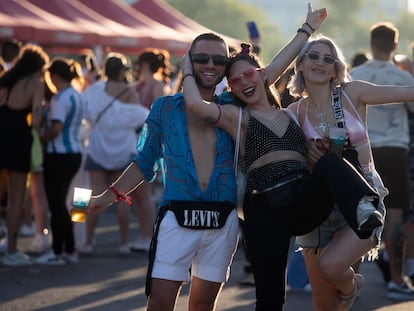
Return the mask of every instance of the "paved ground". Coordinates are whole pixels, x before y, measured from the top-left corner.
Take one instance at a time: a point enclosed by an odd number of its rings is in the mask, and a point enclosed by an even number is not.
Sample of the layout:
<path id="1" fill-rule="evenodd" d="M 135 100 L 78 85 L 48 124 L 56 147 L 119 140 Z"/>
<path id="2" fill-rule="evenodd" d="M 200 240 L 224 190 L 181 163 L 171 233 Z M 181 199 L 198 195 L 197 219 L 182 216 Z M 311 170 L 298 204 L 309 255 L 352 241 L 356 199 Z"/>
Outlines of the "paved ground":
<path id="1" fill-rule="evenodd" d="M 117 310 L 121 311 L 132 310 L 145 311 L 145 303 L 144 284 L 146 271 L 147 255 L 143 253 L 134 253 L 122 257 L 118 255 L 117 234 L 117 227 L 115 223 L 115 214 L 113 210 L 108 210 L 102 216 L 97 232 L 97 238 L 94 256 L 82 257 L 80 265 L 59 267 L 46 267 L 38 266 L 11 268 L 0 266 L 0 311 L 18 311 L 33 310 L 52 311 L 69 310 L 108 311 Z M 385 298 L 386 291 L 384 282 L 374 263 L 363 263 L 361 269 L 366 279 L 366 285 L 360 297 L 356 302 L 352 310 L 358 310 L 403 311 L 414 310 L 414 302 L 395 303 Z M 238 311 L 249 311 L 254 310 L 254 287 L 239 286 L 238 282 L 245 277 L 243 269 L 244 263 L 242 252 L 237 252 L 229 283 L 225 286 L 219 300 L 217 310 Z M 312 310 L 310 294 L 305 292 L 296 292 L 292 291 L 287 293 L 287 301 L 285 310 L 290 311 Z M 185 286 L 178 302 L 177 311 L 186 310 L 188 286 Z M 22 238 L 19 243 L 22 250 L 26 248 L 31 238 Z M 134 221 L 131 226 L 131 239 L 135 238 L 138 231 Z"/>

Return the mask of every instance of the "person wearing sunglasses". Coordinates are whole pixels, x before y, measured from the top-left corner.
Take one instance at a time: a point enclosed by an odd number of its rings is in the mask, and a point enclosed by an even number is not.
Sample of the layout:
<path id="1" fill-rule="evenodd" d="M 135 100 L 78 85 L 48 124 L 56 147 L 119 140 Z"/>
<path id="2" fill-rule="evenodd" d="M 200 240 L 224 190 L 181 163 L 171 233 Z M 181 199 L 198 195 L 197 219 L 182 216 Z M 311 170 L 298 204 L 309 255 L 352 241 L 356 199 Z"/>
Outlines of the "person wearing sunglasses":
<path id="1" fill-rule="evenodd" d="M 310 232 L 324 221 L 331 212 L 336 202 L 349 222 L 355 222 L 357 208 L 370 213 L 365 220 L 371 225 L 358 234 L 370 236 L 373 229 L 381 224 L 371 224 L 369 217 L 377 211 L 370 200 L 377 200 L 377 194 L 353 168 L 336 154 L 330 153 L 321 158 L 312 175 L 308 168 L 305 136 L 299 126 L 285 111 L 281 110 L 277 100 L 268 83 L 266 75 L 269 71 L 263 68 L 255 55 L 251 53 L 248 45 L 243 45 L 242 50 L 230 57 L 227 73 L 229 83 L 237 104 L 242 105 L 240 144 L 240 164 L 247 177 L 247 183 L 243 209 L 244 215 L 246 245 L 255 281 L 256 291 L 256 310 L 282 310 L 285 297 L 285 277 L 290 238 Z M 236 105 L 227 105 L 220 107 L 203 101 L 194 86 L 194 78 L 184 80 L 184 94 L 188 108 L 228 132 L 236 142 L 240 107 Z M 354 296 L 354 284 L 352 280 L 350 289 L 344 288 L 342 297 Z M 188 55 L 183 62 L 186 75 L 190 69 Z M 277 245 L 279 252 L 269 253 L 269 245 Z M 345 307 L 354 301 L 347 298 Z M 282 187 L 291 184 L 291 188 Z M 358 223 L 353 229 L 357 231 Z"/>
<path id="2" fill-rule="evenodd" d="M 410 102 L 414 100 L 414 86 L 381 86 L 357 80 L 350 81 L 344 56 L 332 39 L 320 35 L 305 45 L 297 58 L 295 65 L 295 74 L 287 87 L 293 96 L 303 96 L 303 98 L 287 107 L 295 115 L 299 124 L 304 131 L 308 142 L 308 160 L 312 168 L 328 148 L 327 136 L 330 129 L 338 126 L 334 101 L 335 93 L 339 94 L 339 100 L 343 114 L 342 125 L 347 129 L 347 139 L 342 154 L 347 159 L 350 150 L 355 149 L 361 173 L 379 195 L 378 211 L 385 217 L 384 197 L 389 193 L 375 168 L 371 145 L 367 132 L 367 106 L 375 106 L 387 103 Z M 356 293 L 363 283 L 363 277 L 355 272 L 351 266 L 360 261 L 366 254 L 369 260 L 376 260 L 383 229 L 383 226 L 378 227 L 368 239 L 359 239 L 335 207 L 327 220 L 312 232 L 296 238 L 296 243 L 304 248 L 303 252 L 312 289 L 314 310 L 335 310 L 351 299 L 355 299 Z M 346 297 L 340 295 L 344 292 L 349 292 L 353 282 L 356 286 L 354 294 Z M 334 89 L 341 90 L 336 93 Z M 319 56 L 309 56 L 314 54 Z"/>
<path id="3" fill-rule="evenodd" d="M 234 145 L 230 137 L 223 131 L 216 130 L 213 126 L 185 108 L 183 94 L 179 92 L 173 95 L 159 97 L 152 103 L 150 112 L 142 129 L 137 146 L 138 154 L 118 179 L 102 194 L 92 197 L 89 207 L 90 213 L 97 213 L 116 200 L 128 200 L 127 194 L 145 180 L 149 182 L 156 180 L 156 174 L 160 165 L 163 172 L 164 191 L 157 218 L 149 254 L 149 262 L 146 282 L 147 310 L 174 310 L 177 298 L 184 283 L 191 281 L 188 306 L 189 310 L 214 310 L 223 284 L 228 280 L 231 262 L 237 248 L 239 227 L 236 209 L 236 184 L 232 166 Z M 215 87 L 224 77 L 228 55 L 228 47 L 222 38 L 212 33 L 200 34 L 193 42 L 191 47 L 194 57 L 194 74 L 197 78 L 197 88 L 205 100 L 215 101 Z M 216 214 L 223 215 L 224 221 L 216 224 Z M 181 219 L 184 213 L 195 217 Z M 185 219 L 191 219 L 191 229 Z M 218 103 L 223 104 L 218 97 Z M 135 191 L 141 191 L 139 186 Z"/>
<path id="4" fill-rule="evenodd" d="M 307 249 L 306 254 L 313 254 L 313 262 L 308 260 L 316 290 L 314 297 L 315 310 L 347 310 L 351 307 L 363 285 L 363 276 L 354 272 L 351 265 L 367 253 L 375 257 L 383 225 L 385 212 L 382 200 L 387 193 L 371 161 L 370 149 L 364 125 L 358 117 L 357 108 L 345 107 L 345 117 L 342 121 L 348 130 L 349 144 L 346 149 L 352 150 L 352 143 L 357 149 L 358 162 L 362 167 L 361 174 L 357 173 L 356 164 L 329 150 L 323 139 L 328 128 L 336 126 L 332 104 L 332 89 L 343 82 L 346 71 L 343 57 L 329 40 L 311 40 L 298 55 L 294 84 L 293 95 L 305 97 L 297 103 L 303 103 L 302 108 L 307 107 L 313 115 L 305 123 L 313 132 L 322 131 L 316 136 L 311 136 L 304 126 L 305 134 L 296 126 L 305 124 L 297 122 L 295 106 L 283 111 L 271 106 L 278 105 L 268 89 L 269 77 L 274 75 L 269 66 L 264 69 L 245 47 L 228 61 L 227 77 L 232 91 L 243 108 L 240 142 L 240 162 L 247 175 L 247 189 L 244 204 L 247 248 L 251 259 L 256 288 L 256 310 L 277 310 L 283 307 L 287 244 L 289 236 L 309 233 L 310 244 L 303 244 Z M 237 134 L 238 107 L 230 105 L 220 107 L 202 101 L 195 88 L 193 78 L 184 80 L 184 93 L 187 107 L 205 119 L 226 130 L 236 142 Z M 349 86 L 350 101 L 341 93 L 340 101 L 357 102 L 365 109 L 365 104 L 381 104 L 395 99 L 410 100 L 414 94 L 412 87 L 384 88 L 361 82 L 350 82 L 344 86 Z M 282 206 L 282 201 L 272 202 L 270 198 L 262 199 L 261 195 L 281 187 L 283 174 L 297 170 L 305 171 L 309 169 L 312 173 L 294 187 L 292 202 Z M 188 76 L 191 72 L 191 58 L 187 55 L 184 60 L 183 73 Z M 278 245 L 279 254 L 273 255 L 268 252 L 269 244 Z M 327 110 L 317 111 L 315 102 L 325 104 L 319 107 Z M 329 223 L 322 223 L 329 214 Z M 318 236 L 318 232 L 326 235 Z"/>
<path id="5" fill-rule="evenodd" d="M 373 158 L 377 169 L 389 191 L 389 195 L 385 199 L 387 214 L 386 225 L 384 231 L 384 248 L 389 258 L 389 280 L 387 280 L 387 299 L 402 301 L 414 300 L 414 286 L 409 277 L 414 271 L 414 223 L 408 218 L 413 207 L 413 195 L 410 186 L 413 177 L 409 156 L 413 152 L 412 137 L 410 137 L 410 119 L 414 112 L 414 105 L 413 100 L 395 100 L 391 101 L 398 104 L 383 106 L 368 106 L 367 118 L 368 122 L 367 130 L 371 142 Z M 380 22 L 372 25 L 370 29 L 370 47 L 372 59 L 362 65 L 355 68 L 350 71 L 351 78 L 362 80 L 381 85 L 405 85 L 414 83 L 414 79 L 411 73 L 401 70 L 393 61 L 393 57 L 400 58 L 395 53 L 398 47 L 399 29 L 390 22 Z"/>
<path id="6" fill-rule="evenodd" d="M 372 212 L 376 211 L 368 199 L 375 199 L 377 194 L 354 169 L 337 155 L 332 153 L 323 157 L 311 176 L 308 167 L 305 149 L 305 138 L 303 132 L 292 118 L 282 110 L 269 85 L 287 68 L 300 49 L 295 50 L 290 42 L 274 59 L 270 65 L 263 69 L 256 56 L 250 52 L 250 45 L 243 44 L 242 49 L 231 56 L 227 65 L 227 76 L 234 100 L 244 108 L 233 105 L 219 106 L 203 100 L 196 86 L 197 76 L 192 73 L 197 67 L 192 60 L 192 50 L 183 58 L 184 85 L 183 89 L 187 108 L 214 125 L 227 131 L 236 143 L 240 138 L 240 164 L 247 177 L 247 183 L 244 204 L 245 238 L 256 286 L 256 310 L 282 310 L 285 299 L 285 277 L 290 237 L 309 232 L 320 224 L 332 211 L 334 201 L 338 204 L 343 212 L 347 212 L 348 219 L 356 218 L 356 208 L 363 205 Z M 307 39 L 307 29 L 317 29 L 326 16 L 326 9 L 313 11 L 309 4 L 307 20 L 302 29 L 306 29 L 304 36 L 300 28 L 297 37 L 302 36 Z M 343 297 L 354 293 L 354 287 L 343 291 Z M 269 245 L 277 245 L 278 252 L 269 252 Z M 324 57 L 320 61 L 333 62 L 330 58 Z M 238 121 L 241 120 L 241 129 L 239 133 Z M 371 233 L 376 224 L 367 230 Z M 230 96 L 224 93 L 221 97 Z M 317 205 L 317 209 L 309 208 Z"/>

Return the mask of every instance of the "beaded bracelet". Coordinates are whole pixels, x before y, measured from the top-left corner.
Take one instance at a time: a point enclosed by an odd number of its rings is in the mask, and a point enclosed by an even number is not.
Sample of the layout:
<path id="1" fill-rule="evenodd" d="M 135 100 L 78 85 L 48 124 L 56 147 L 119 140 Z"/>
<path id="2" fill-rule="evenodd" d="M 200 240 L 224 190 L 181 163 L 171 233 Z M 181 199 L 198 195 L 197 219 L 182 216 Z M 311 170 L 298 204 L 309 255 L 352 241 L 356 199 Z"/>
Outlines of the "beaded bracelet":
<path id="1" fill-rule="evenodd" d="M 302 28 L 299 28 L 297 31 L 297 33 L 301 32 L 305 33 L 309 38 L 311 35 L 311 33 L 310 33 L 306 30 Z"/>
<path id="2" fill-rule="evenodd" d="M 132 197 L 124 194 L 120 194 L 117 189 L 113 186 L 109 186 L 108 189 L 112 191 L 115 195 L 117 197 L 117 201 L 121 200 L 125 202 L 126 202 L 127 205 L 131 205 L 132 203 Z"/>
<path id="3" fill-rule="evenodd" d="M 305 22 L 302 27 L 305 25 L 309 27 L 312 32 L 315 32 L 315 29 L 307 22 Z"/>

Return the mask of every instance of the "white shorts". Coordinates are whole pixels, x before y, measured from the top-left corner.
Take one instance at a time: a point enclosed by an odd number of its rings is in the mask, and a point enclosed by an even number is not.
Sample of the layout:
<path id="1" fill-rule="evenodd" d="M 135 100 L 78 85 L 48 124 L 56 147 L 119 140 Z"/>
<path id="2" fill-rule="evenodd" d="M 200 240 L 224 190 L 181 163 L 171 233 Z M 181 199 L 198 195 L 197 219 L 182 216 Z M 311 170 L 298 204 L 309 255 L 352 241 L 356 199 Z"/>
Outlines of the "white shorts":
<path id="1" fill-rule="evenodd" d="M 152 278 L 157 278 L 176 281 L 188 282 L 190 279 L 190 267 L 191 269 L 191 275 L 204 280 L 221 283 L 228 280 L 230 272 L 230 266 L 237 248 L 239 229 L 239 223 L 236 210 L 233 210 L 228 217 L 225 225 L 222 229 L 204 230 L 198 230 L 183 228 L 177 222 L 173 211 L 168 211 L 162 220 L 159 228 L 157 248 L 153 269 L 151 274 Z"/>

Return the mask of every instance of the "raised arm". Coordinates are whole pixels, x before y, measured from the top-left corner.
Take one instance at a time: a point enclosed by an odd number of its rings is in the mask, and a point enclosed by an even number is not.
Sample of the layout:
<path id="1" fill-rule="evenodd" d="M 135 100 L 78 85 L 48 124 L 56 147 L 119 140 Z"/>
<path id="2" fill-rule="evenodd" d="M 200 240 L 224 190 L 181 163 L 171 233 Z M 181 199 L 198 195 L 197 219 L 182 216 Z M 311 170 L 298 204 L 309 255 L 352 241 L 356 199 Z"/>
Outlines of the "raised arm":
<path id="1" fill-rule="evenodd" d="M 402 86 L 388 86 L 378 85 L 365 81 L 355 80 L 348 83 L 345 89 L 351 98 L 352 101 L 358 105 L 378 105 L 390 103 L 405 103 L 414 102 L 414 85 Z"/>
<path id="2" fill-rule="evenodd" d="M 266 66 L 266 72 L 269 84 L 273 84 L 283 73 L 289 66 L 295 58 L 302 48 L 307 41 L 311 34 L 318 29 L 327 16 L 327 12 L 326 8 L 319 9 L 314 11 L 311 4 L 309 2 L 307 16 L 305 22 L 292 39 L 279 51 L 270 64 Z"/>
<path id="3" fill-rule="evenodd" d="M 183 82 L 183 91 L 186 107 L 205 121 L 223 129 L 229 133 L 234 138 L 236 134 L 236 128 L 238 120 L 238 114 L 239 108 L 234 105 L 226 105 L 220 106 L 216 103 L 207 101 L 203 99 L 198 88 L 193 75 L 193 70 L 190 58 L 189 51 L 188 51 L 183 58 L 182 62 Z"/>

